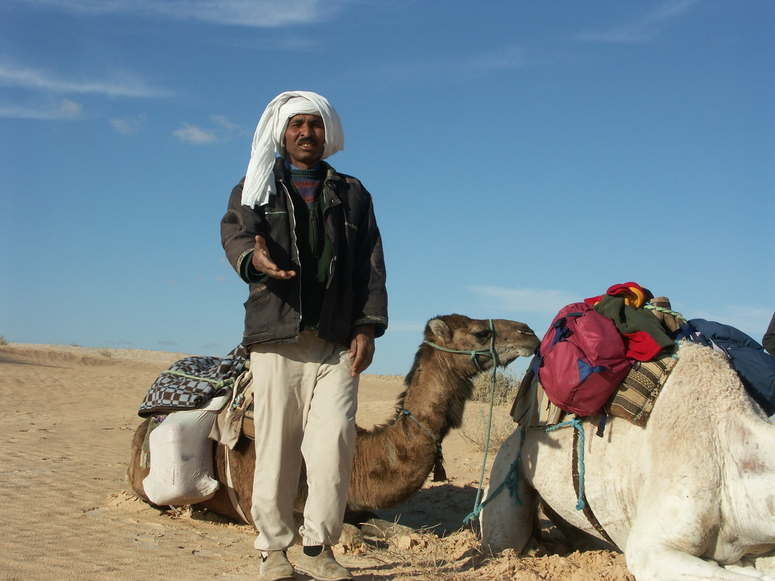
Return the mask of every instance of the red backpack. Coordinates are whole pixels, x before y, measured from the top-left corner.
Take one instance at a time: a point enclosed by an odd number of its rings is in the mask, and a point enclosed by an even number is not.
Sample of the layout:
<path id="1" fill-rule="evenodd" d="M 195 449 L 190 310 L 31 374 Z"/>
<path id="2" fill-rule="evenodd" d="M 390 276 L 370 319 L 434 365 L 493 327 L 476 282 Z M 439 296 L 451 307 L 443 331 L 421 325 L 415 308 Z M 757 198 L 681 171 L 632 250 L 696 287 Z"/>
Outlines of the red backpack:
<path id="1" fill-rule="evenodd" d="M 536 375 L 548 398 L 562 410 L 584 416 L 596 414 L 627 375 L 631 367 L 631 361 L 626 357 L 624 343 L 618 330 L 612 320 L 598 313 L 587 303 L 573 303 L 560 310 L 541 342 L 536 360 Z"/>

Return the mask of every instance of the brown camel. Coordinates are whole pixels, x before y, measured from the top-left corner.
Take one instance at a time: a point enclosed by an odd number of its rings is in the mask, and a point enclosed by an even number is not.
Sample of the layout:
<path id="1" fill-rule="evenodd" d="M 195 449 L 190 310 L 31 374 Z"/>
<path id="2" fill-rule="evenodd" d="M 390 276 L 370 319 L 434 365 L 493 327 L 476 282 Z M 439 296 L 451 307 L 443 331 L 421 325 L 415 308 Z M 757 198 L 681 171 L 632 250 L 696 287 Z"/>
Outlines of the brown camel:
<path id="1" fill-rule="evenodd" d="M 359 427 L 348 502 L 348 512 L 390 508 L 406 500 L 421 488 L 437 461 L 441 442 L 451 429 L 460 427 L 466 401 L 471 398 L 473 389 L 472 378 L 478 373 L 492 368 L 494 364 L 506 366 L 519 356 L 531 356 L 540 341 L 526 324 L 507 320 L 476 320 L 460 315 L 450 315 L 429 320 L 424 332 L 424 341 L 417 352 L 412 368 L 405 379 L 406 390 L 399 396 L 394 419 L 369 431 Z M 251 520 L 250 513 L 255 453 L 253 441 L 243 436 L 233 450 L 227 451 L 224 445 L 217 445 L 215 453 L 215 477 L 221 484 L 214 497 L 195 506 L 238 520 Z M 145 420 L 136 431 L 132 444 L 132 455 L 128 471 L 129 484 L 137 495 L 147 500 L 141 483 L 150 470 L 141 466 L 140 455 L 149 420 Z M 229 497 L 227 465 L 231 465 L 231 485 L 244 517 L 240 516 Z M 297 510 L 301 511 L 306 495 L 306 478 L 302 473 L 297 501 Z"/>

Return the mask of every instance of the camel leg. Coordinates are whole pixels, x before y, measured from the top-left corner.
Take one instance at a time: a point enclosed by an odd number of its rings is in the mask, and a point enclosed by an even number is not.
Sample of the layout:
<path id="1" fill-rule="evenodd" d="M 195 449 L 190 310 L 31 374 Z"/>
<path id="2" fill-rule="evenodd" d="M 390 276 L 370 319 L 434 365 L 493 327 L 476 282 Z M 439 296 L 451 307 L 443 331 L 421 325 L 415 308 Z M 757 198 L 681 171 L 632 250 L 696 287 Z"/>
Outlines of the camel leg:
<path id="1" fill-rule="evenodd" d="M 628 568 L 638 581 L 698 581 L 702 580 L 727 581 L 751 581 L 755 578 L 761 578 L 761 573 L 752 570 L 744 573 L 742 567 L 723 568 L 715 560 L 706 560 L 698 556 L 708 550 L 708 532 L 706 523 L 712 521 L 712 516 L 718 500 L 713 490 L 695 490 L 691 485 L 683 488 L 679 494 L 661 494 L 657 491 L 649 498 L 641 498 L 641 509 L 645 506 L 653 507 L 647 513 L 641 510 L 633 523 L 627 542 L 625 553 Z"/>
<path id="2" fill-rule="evenodd" d="M 769 575 L 764 572 L 757 569 L 754 562 L 745 560 L 729 565 L 723 565 L 723 568 L 727 570 L 737 572 L 743 575 L 745 575 L 752 579 L 757 579 L 761 581 L 774 581 L 775 577 Z"/>
<path id="3" fill-rule="evenodd" d="M 151 418 L 146 418 L 137 429 L 133 437 L 131 448 L 130 460 L 127 470 L 127 481 L 133 493 L 138 497 L 147 502 L 150 502 L 145 493 L 142 482 L 148 475 L 150 471 L 149 467 L 143 467 L 141 463 L 142 449 Z"/>
<path id="4" fill-rule="evenodd" d="M 731 567 L 732 570 L 722 567 L 716 561 L 707 561 L 661 542 L 654 542 L 649 544 L 639 543 L 638 549 L 630 550 L 629 545 L 626 554 L 627 567 L 638 581 L 752 581 L 756 579 L 766 579 L 771 578 L 755 570 L 745 571 L 743 567 Z"/>
<path id="5" fill-rule="evenodd" d="M 495 553 L 513 547 L 518 553 L 524 548 L 531 536 L 536 508 L 536 493 L 521 474 L 522 468 L 515 465 L 522 443 L 522 430 L 518 429 L 501 445 L 494 461 L 480 519 L 483 545 Z M 516 499 L 509 485 L 500 486 L 506 481 L 515 483 Z M 518 467 L 516 474 L 511 471 Z"/>
<path id="6" fill-rule="evenodd" d="M 766 576 L 775 578 L 775 551 L 770 551 L 772 552 L 757 556 L 749 556 L 745 558 L 745 561 L 752 563 L 755 568 L 760 571 Z"/>

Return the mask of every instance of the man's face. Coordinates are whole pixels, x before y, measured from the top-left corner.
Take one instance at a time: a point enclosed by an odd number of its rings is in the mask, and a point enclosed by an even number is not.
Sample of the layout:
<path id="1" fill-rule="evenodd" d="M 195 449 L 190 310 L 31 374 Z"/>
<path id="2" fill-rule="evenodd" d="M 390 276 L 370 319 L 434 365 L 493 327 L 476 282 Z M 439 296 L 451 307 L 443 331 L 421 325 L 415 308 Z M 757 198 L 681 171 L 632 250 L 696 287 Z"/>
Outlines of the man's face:
<path id="1" fill-rule="evenodd" d="M 285 141 L 286 159 L 293 165 L 301 169 L 310 169 L 315 167 L 323 157 L 325 140 L 325 127 L 321 116 L 305 114 L 298 114 L 289 120 L 285 133 Z"/>

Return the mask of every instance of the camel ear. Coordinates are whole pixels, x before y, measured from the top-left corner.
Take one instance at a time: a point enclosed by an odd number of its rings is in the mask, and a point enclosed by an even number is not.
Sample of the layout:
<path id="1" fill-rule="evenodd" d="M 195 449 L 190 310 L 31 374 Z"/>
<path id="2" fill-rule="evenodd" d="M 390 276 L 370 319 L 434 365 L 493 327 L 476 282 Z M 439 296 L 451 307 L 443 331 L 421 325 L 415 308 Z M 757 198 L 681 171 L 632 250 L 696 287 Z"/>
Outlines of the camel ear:
<path id="1" fill-rule="evenodd" d="M 440 342 L 447 343 L 452 340 L 453 332 L 446 322 L 438 318 L 436 318 L 429 321 L 428 326 L 433 334 L 443 341 Z"/>

